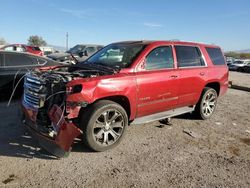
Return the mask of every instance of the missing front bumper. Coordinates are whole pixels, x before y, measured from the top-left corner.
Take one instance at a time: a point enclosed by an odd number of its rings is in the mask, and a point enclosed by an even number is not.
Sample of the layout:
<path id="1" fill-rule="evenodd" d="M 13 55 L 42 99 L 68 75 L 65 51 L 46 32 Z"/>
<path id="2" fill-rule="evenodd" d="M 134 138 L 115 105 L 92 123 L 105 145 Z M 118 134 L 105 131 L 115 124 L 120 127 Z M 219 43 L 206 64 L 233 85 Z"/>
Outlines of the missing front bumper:
<path id="1" fill-rule="evenodd" d="M 62 109 L 56 105 L 53 106 L 50 110 L 48 114 L 49 117 L 52 123 L 56 126 L 57 132 L 56 136 L 52 138 L 47 135 L 45 135 L 38 131 L 37 127 L 36 120 L 37 111 L 28 107 L 23 104 L 23 109 L 26 121 L 25 120 L 25 124 L 28 128 L 32 134 L 38 141 L 41 146 L 42 147 L 50 153 L 58 157 L 64 157 L 68 156 L 70 151 L 71 151 L 71 146 L 75 138 L 79 136 L 82 132 L 81 130 L 72 123 L 65 120 Z"/>

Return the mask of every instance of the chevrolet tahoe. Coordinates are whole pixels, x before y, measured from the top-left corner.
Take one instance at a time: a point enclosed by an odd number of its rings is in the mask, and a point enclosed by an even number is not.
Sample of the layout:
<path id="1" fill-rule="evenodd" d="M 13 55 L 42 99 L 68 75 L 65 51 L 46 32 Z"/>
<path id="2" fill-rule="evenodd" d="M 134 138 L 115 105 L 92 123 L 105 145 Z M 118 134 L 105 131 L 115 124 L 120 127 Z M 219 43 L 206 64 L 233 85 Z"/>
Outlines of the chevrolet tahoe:
<path id="1" fill-rule="evenodd" d="M 84 61 L 74 65 L 55 67 L 45 70 L 38 69 L 26 74 L 24 85 L 24 93 L 22 103 L 22 107 L 24 114 L 24 122 L 38 140 L 41 146 L 58 157 L 62 157 L 69 153 L 75 138 L 81 138 L 85 145 L 95 151 L 103 151 L 117 146 L 122 139 L 128 125 L 146 123 L 171 117 L 186 113 L 191 113 L 204 120 L 210 118 L 215 111 L 218 97 L 223 95 L 228 89 L 228 70 L 222 50 L 217 46 L 191 42 L 171 41 L 127 41 L 110 44 L 103 48 Z"/>

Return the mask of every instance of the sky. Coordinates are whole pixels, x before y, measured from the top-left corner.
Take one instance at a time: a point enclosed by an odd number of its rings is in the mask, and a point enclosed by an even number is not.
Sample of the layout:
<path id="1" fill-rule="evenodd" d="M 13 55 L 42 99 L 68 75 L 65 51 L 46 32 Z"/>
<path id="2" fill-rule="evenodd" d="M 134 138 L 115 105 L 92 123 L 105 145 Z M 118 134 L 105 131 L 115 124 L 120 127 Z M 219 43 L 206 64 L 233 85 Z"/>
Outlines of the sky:
<path id="1" fill-rule="evenodd" d="M 0 38 L 4 38 L 9 43 L 27 43 L 27 40 L 30 35 L 39 35 L 49 44 L 61 46 L 66 46 L 66 33 L 68 32 L 69 37 L 68 39 L 70 48 L 76 44 L 82 44 L 86 43 L 106 45 L 113 42 L 128 40 L 171 40 L 176 39 L 186 41 L 193 41 L 220 45 L 225 51 L 236 50 L 250 49 L 250 0 L 98 0 L 20 0 L 1 0 L 0 7 Z"/>

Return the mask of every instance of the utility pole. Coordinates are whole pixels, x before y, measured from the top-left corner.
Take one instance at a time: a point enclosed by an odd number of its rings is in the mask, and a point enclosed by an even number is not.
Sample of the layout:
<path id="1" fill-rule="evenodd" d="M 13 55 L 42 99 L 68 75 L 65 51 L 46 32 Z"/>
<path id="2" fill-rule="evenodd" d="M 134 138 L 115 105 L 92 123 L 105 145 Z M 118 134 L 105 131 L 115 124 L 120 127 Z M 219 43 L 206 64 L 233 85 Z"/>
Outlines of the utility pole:
<path id="1" fill-rule="evenodd" d="M 68 51 L 68 31 L 66 34 L 66 51 Z"/>

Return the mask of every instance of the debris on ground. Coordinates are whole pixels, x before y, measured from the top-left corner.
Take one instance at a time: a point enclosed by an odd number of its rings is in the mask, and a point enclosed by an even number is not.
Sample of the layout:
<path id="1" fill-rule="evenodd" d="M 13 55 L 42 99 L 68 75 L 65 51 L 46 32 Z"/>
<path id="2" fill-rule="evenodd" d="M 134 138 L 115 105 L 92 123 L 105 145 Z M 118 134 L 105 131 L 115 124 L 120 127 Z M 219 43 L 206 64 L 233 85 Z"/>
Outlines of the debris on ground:
<path id="1" fill-rule="evenodd" d="M 250 133 L 250 130 L 246 130 L 245 132 L 248 133 Z"/>
<path id="2" fill-rule="evenodd" d="M 9 177 L 1 182 L 4 184 L 7 184 L 15 180 L 15 175 L 14 174 L 10 174 L 12 175 L 9 175 Z"/>
<path id="3" fill-rule="evenodd" d="M 156 127 L 160 128 L 164 128 L 166 126 L 164 125 L 172 126 L 173 125 L 171 121 L 171 118 L 166 118 L 158 121 L 161 123 L 159 126 Z"/>
<path id="4" fill-rule="evenodd" d="M 220 122 L 215 122 L 216 125 L 222 125 L 222 123 Z"/>
<path id="5" fill-rule="evenodd" d="M 236 123 L 232 123 L 232 125 L 236 126 L 237 124 Z"/>
<path id="6" fill-rule="evenodd" d="M 196 133 L 188 129 L 184 129 L 183 132 L 194 138 L 201 138 L 199 137 L 201 136 Z"/>

